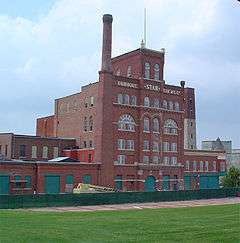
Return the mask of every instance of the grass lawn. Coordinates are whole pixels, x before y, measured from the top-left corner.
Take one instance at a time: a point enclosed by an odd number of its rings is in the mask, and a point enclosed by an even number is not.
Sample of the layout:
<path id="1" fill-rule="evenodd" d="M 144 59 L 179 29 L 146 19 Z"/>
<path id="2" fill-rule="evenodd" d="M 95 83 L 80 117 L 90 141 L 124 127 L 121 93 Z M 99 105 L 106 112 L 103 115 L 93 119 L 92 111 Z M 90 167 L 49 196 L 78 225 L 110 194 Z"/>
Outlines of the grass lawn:
<path id="1" fill-rule="evenodd" d="M 16 242 L 105 242 L 195 242 L 240 242 L 240 222 L 239 205 L 225 205 L 223 206 L 214 206 L 187 208 L 165 209 L 148 209 L 140 210 L 93 212 L 35 212 L 11 210 L 0 210 L 0 243 L 9 242 L 13 243 Z"/>

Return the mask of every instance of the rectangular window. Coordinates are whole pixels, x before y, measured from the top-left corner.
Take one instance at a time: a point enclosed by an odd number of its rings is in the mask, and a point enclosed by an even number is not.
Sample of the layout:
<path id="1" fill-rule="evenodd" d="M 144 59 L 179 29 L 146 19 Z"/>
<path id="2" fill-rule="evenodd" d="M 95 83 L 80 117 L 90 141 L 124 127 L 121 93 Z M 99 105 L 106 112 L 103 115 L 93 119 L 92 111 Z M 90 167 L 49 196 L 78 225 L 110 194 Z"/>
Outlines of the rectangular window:
<path id="1" fill-rule="evenodd" d="M 88 128 L 88 124 L 87 117 L 84 117 L 84 131 L 86 132 Z"/>
<path id="2" fill-rule="evenodd" d="M 217 170 L 216 161 L 213 161 L 213 171 L 216 171 Z"/>
<path id="3" fill-rule="evenodd" d="M 88 162 L 92 162 L 92 154 L 89 153 L 88 156 Z"/>
<path id="4" fill-rule="evenodd" d="M 59 148 L 57 147 L 53 147 L 53 158 L 57 158 L 59 155 Z"/>
<path id="5" fill-rule="evenodd" d="M 48 157 L 48 147 L 47 146 L 43 146 L 43 151 L 42 149 L 43 154 L 42 152 L 42 158 L 47 159 Z"/>
<path id="6" fill-rule="evenodd" d="M 163 161 L 165 165 L 169 165 L 169 157 L 165 157 L 167 156 L 163 157 Z"/>
<path id="7" fill-rule="evenodd" d="M 202 161 L 200 161 L 200 171 L 203 172 L 204 168 L 204 162 Z"/>
<path id="8" fill-rule="evenodd" d="M 195 161 L 193 161 L 193 171 L 196 172 L 197 170 L 197 162 Z"/>
<path id="9" fill-rule="evenodd" d="M 168 152 L 169 150 L 169 143 L 167 142 L 163 142 L 163 150 L 164 152 Z"/>
<path id="10" fill-rule="evenodd" d="M 8 152 L 8 145 L 5 145 L 5 156 L 7 156 Z"/>
<path id="11" fill-rule="evenodd" d="M 0 145 L 0 154 L 2 154 L 2 145 Z"/>
<path id="12" fill-rule="evenodd" d="M 31 188 L 31 176 L 25 176 L 25 188 Z"/>
<path id="13" fill-rule="evenodd" d="M 144 164 L 148 164 L 149 162 L 149 156 L 143 156 L 143 162 Z"/>
<path id="14" fill-rule="evenodd" d="M 86 148 L 87 148 L 87 142 L 85 141 L 83 141 L 83 147 Z"/>
<path id="15" fill-rule="evenodd" d="M 134 150 L 134 140 L 127 140 L 127 149 L 130 150 Z"/>
<path id="16" fill-rule="evenodd" d="M 159 152 L 159 143 L 155 141 L 153 141 L 153 151 L 155 152 Z"/>
<path id="17" fill-rule="evenodd" d="M 14 175 L 14 188 L 21 188 L 22 187 L 21 182 L 21 176 L 16 175 L 15 177 Z"/>
<path id="18" fill-rule="evenodd" d="M 94 103 L 94 97 L 92 95 L 90 98 L 90 106 L 93 107 Z"/>
<path id="19" fill-rule="evenodd" d="M 154 164 L 158 164 L 159 162 L 159 157 L 157 156 L 153 156 L 153 162 Z"/>
<path id="20" fill-rule="evenodd" d="M 125 148 L 125 140 L 123 139 L 118 139 L 118 149 L 120 150 L 124 150 Z"/>
<path id="21" fill-rule="evenodd" d="M 225 172 L 225 162 L 221 162 L 220 165 L 220 172 Z"/>
<path id="22" fill-rule="evenodd" d="M 143 150 L 149 150 L 149 141 L 148 140 L 144 140 L 143 143 Z"/>
<path id="23" fill-rule="evenodd" d="M 73 184 L 73 175 L 66 175 L 66 184 Z"/>
<path id="24" fill-rule="evenodd" d="M 171 164 L 173 165 L 177 165 L 177 157 L 172 157 L 171 160 Z"/>
<path id="25" fill-rule="evenodd" d="M 89 142 L 89 147 L 92 148 L 93 147 L 93 143 L 91 139 Z"/>
<path id="26" fill-rule="evenodd" d="M 32 159 L 36 159 L 37 157 L 37 146 L 33 145 L 32 148 L 32 150 L 31 155 Z"/>
<path id="27" fill-rule="evenodd" d="M 19 157 L 25 157 L 26 155 L 26 145 L 20 145 L 19 148 Z"/>
<path id="28" fill-rule="evenodd" d="M 190 170 L 189 165 L 189 161 L 186 161 L 185 164 L 185 170 L 188 171 Z"/>
<path id="29" fill-rule="evenodd" d="M 209 169 L 209 165 L 208 161 L 205 161 L 205 170 L 207 173 Z"/>
<path id="30" fill-rule="evenodd" d="M 125 155 L 118 155 L 118 164 L 125 164 Z"/>
<path id="31" fill-rule="evenodd" d="M 176 152 L 177 152 L 177 143 L 172 143 L 171 146 L 171 151 Z"/>

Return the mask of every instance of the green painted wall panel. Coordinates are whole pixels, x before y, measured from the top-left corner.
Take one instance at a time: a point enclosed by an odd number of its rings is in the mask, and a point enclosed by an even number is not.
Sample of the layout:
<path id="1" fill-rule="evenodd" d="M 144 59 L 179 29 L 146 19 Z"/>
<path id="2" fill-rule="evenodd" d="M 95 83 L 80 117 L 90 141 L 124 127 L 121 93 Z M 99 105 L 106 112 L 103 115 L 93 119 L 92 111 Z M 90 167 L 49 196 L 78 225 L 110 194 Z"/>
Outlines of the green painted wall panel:
<path id="1" fill-rule="evenodd" d="M 2 175 L 2 177 L 0 174 L 0 194 L 9 194 L 10 186 L 10 177 L 6 175 Z"/>
<path id="2" fill-rule="evenodd" d="M 148 176 L 145 181 L 144 186 L 144 191 L 152 192 L 156 190 L 155 187 L 155 183 L 156 185 L 155 181 L 155 177 L 151 176 Z"/>
<path id="3" fill-rule="evenodd" d="M 56 175 L 46 175 L 45 178 L 45 193 L 50 193 L 48 194 L 55 193 L 59 193 L 60 191 L 60 176 Z"/>

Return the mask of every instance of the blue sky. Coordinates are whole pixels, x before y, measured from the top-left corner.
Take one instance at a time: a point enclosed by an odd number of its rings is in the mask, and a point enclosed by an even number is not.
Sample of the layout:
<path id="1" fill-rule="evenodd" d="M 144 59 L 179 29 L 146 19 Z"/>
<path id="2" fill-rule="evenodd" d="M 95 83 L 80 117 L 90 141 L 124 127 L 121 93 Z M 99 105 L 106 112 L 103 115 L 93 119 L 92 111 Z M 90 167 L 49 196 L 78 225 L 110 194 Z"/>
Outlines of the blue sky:
<path id="1" fill-rule="evenodd" d="M 53 113 L 54 99 L 66 95 L 79 91 L 81 86 L 97 80 L 101 57 L 102 15 L 106 13 L 111 13 L 114 19 L 113 26 L 113 55 L 117 55 L 139 47 L 142 36 L 143 8 L 147 7 L 147 47 L 158 50 L 162 47 L 166 48 L 165 73 L 165 81 L 170 84 L 179 84 L 179 80 L 187 80 L 187 86 L 196 88 L 197 122 L 197 128 L 198 146 L 202 140 L 219 138 L 233 140 L 234 147 L 240 147 L 240 110 L 239 106 L 240 86 L 240 3 L 235 0 L 203 0 L 199 1 L 191 0 L 120 0 L 93 0 L 89 1 L 81 0 L 14 0 L 8 1 L 0 0 L 0 75 L 1 79 L 0 100 L 1 107 L 0 114 L 0 132 L 6 132 L 11 131 L 16 133 L 35 134 L 35 118 Z"/>

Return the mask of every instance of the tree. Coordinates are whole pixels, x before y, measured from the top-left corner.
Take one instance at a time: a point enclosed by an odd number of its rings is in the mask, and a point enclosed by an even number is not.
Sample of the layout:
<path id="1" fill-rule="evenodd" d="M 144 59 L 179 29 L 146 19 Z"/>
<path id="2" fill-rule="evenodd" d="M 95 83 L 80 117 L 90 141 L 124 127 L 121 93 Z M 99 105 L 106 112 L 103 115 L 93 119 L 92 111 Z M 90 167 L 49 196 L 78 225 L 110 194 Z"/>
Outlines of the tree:
<path id="1" fill-rule="evenodd" d="M 221 184 L 224 187 L 240 187 L 240 169 L 235 167 L 231 167 L 227 173 L 222 179 Z"/>

